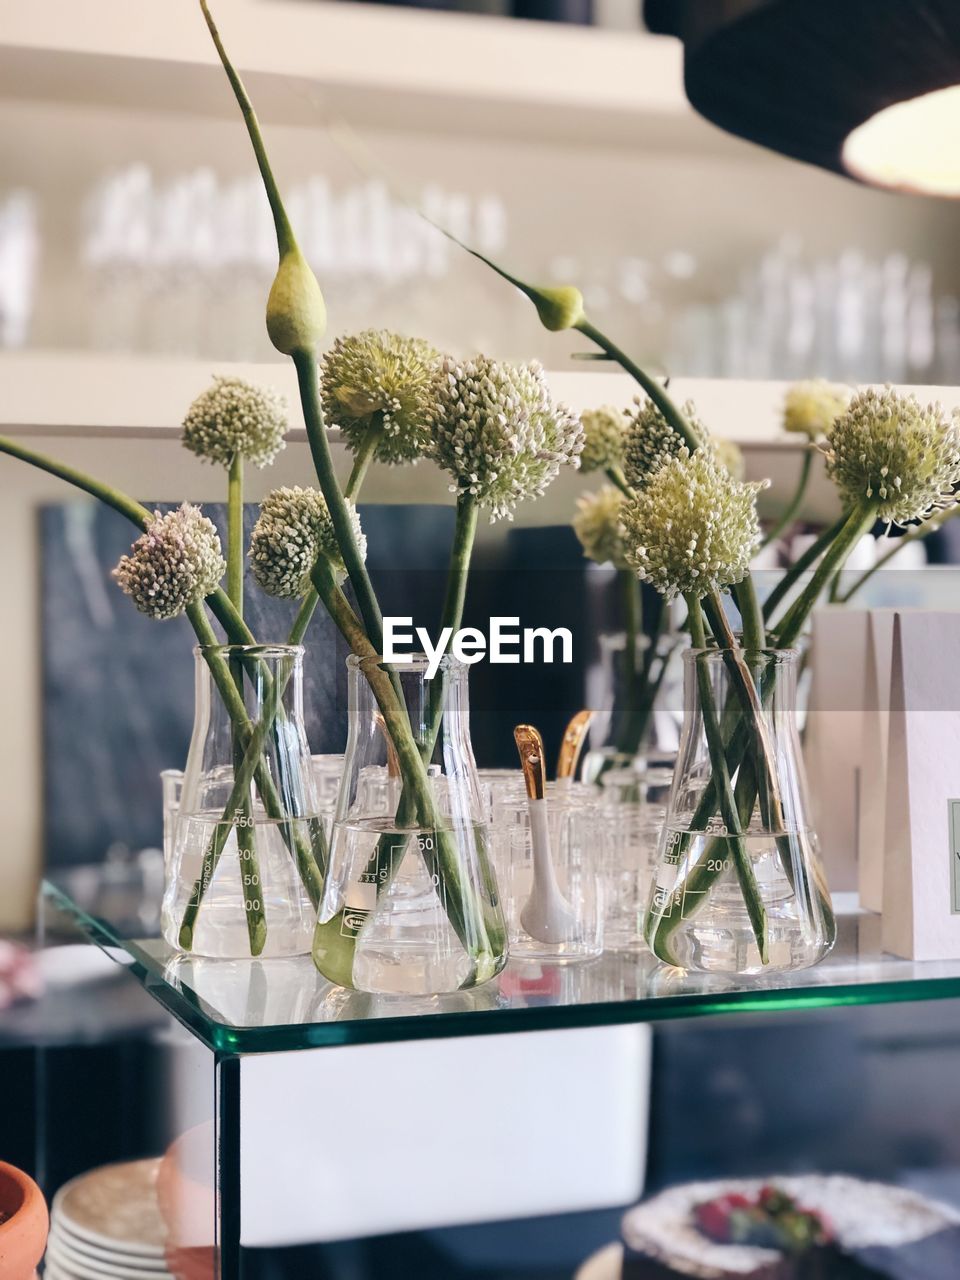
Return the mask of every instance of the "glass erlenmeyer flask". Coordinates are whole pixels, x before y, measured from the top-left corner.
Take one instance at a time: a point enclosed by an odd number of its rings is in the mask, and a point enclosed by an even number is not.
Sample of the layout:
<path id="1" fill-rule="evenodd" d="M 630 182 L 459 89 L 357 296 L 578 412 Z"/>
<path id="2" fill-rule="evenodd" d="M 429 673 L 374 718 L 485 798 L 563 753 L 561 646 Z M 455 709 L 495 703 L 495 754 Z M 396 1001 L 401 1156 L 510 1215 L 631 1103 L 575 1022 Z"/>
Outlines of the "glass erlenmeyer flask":
<path id="1" fill-rule="evenodd" d="M 391 663 L 353 655 L 347 659 L 349 728 L 344 770 L 331 843 L 330 862 L 314 940 L 314 961 L 322 974 L 340 986 L 376 993 L 437 994 L 475 985 L 494 977 L 507 961 L 506 929 L 488 848 L 488 833 L 469 733 L 467 666 L 448 655 L 433 680 L 426 679 L 427 658 Z"/>
<path id="2" fill-rule="evenodd" d="M 735 651 L 711 649 L 685 652 L 685 710 L 683 732 L 645 925 L 646 938 L 657 957 L 675 966 L 710 972 L 747 974 L 799 969 L 818 963 L 835 941 L 835 923 L 816 836 L 810 824 L 807 790 L 796 723 L 796 685 L 799 653 L 795 650 Z M 739 818 L 738 830 L 731 829 L 719 815 L 718 788 L 704 726 L 704 698 L 719 721 Z M 749 669 L 756 694 L 752 714 L 737 667 L 736 654 Z"/>
<path id="3" fill-rule="evenodd" d="M 196 955 L 233 959 L 304 954 L 309 951 L 325 860 L 325 839 L 302 715 L 302 648 L 297 646 L 213 646 L 196 649 L 195 718 L 188 759 L 176 798 L 177 776 L 165 777 L 165 839 L 166 883 L 162 911 L 162 932 L 169 945 Z"/>

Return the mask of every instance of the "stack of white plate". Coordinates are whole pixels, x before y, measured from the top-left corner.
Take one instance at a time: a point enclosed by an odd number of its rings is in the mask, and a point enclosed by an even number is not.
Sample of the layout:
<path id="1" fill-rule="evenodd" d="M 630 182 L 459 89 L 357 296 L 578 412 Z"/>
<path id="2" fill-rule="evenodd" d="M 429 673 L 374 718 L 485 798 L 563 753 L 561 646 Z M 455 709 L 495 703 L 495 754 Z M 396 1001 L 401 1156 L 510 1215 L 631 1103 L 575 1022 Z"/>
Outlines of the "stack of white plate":
<path id="1" fill-rule="evenodd" d="M 81 1175 L 62 1187 L 53 1200 L 44 1280 L 173 1280 L 164 1256 L 165 1230 L 157 1202 L 156 1183 L 160 1160 L 152 1159 L 105 1166 Z"/>

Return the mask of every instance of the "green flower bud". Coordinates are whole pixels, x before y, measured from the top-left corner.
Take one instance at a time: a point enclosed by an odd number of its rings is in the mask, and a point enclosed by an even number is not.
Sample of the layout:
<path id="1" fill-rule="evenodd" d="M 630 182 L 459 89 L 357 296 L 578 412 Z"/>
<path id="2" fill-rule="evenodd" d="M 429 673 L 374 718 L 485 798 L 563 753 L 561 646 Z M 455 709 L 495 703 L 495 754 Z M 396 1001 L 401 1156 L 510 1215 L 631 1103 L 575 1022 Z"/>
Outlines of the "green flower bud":
<path id="1" fill-rule="evenodd" d="M 283 354 L 291 355 L 298 351 L 315 352 L 326 330 L 326 307 L 318 281 L 300 250 L 295 247 L 283 253 L 268 298 L 266 316 L 267 331 L 274 347 Z"/>
<path id="2" fill-rule="evenodd" d="M 519 284 L 520 288 L 533 302 L 541 322 L 546 329 L 552 332 L 575 328 L 585 317 L 584 302 L 582 292 L 574 286 L 542 287 Z"/>

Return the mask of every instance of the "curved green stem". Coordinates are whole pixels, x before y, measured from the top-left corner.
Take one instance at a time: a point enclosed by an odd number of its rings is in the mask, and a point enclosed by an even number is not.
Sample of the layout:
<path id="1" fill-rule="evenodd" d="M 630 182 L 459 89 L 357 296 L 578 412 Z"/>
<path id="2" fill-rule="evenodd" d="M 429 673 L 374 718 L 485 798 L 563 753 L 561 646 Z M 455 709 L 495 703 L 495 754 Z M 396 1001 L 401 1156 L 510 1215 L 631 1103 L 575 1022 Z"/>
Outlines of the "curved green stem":
<path id="1" fill-rule="evenodd" d="M 802 506 L 811 476 L 814 450 L 811 445 L 805 451 L 800 475 L 797 486 L 791 499 L 779 518 L 767 533 L 760 544 L 760 549 L 764 548 L 780 537 L 783 532 L 793 524 Z"/>
<path id="2" fill-rule="evenodd" d="M 367 429 L 355 455 L 352 467 L 344 492 L 345 498 L 355 501 L 366 475 L 368 469 L 375 456 L 383 431 L 381 415 L 377 414 L 374 420 Z"/>
<path id="3" fill-rule="evenodd" d="M 633 377 L 661 412 L 668 423 L 680 434 L 691 451 L 695 451 L 701 443 L 683 414 L 661 384 L 647 373 L 588 320 L 584 317 L 574 327 L 594 343 Z"/>
<path id="4" fill-rule="evenodd" d="M 845 526 L 846 515 L 822 532 L 816 540 L 784 574 L 765 602 L 763 608 L 764 620 L 769 623 L 777 606 L 789 593 L 801 578 L 824 553 Z"/>
<path id="5" fill-rule="evenodd" d="M 848 589 L 837 597 L 839 603 L 847 603 L 878 572 L 882 569 L 907 546 L 924 539 L 944 524 L 947 520 L 934 518 L 910 530 L 896 540 L 895 545 L 889 549 L 875 561 L 874 565 L 860 575 Z M 951 518 L 957 513 L 952 510 L 947 518 Z"/>
<path id="6" fill-rule="evenodd" d="M 297 351 L 292 357 L 297 373 L 301 401 L 310 448 L 320 487 L 332 520 L 337 540 L 368 636 L 376 652 L 382 651 L 382 617 L 355 534 L 350 512 L 336 476 L 320 400 L 316 361 L 311 352 Z"/>
<path id="7" fill-rule="evenodd" d="M 826 551 L 808 583 L 776 627 L 778 647 L 785 648 L 792 646 L 799 636 L 822 590 L 842 564 L 860 539 L 872 526 L 875 520 L 875 504 L 869 504 L 852 509 L 847 516 L 840 532 Z"/>
<path id="8" fill-rule="evenodd" d="M 763 965 L 768 959 L 766 913 L 743 837 L 743 827 L 727 761 L 722 733 L 713 696 L 708 668 L 702 654 L 696 659 L 698 684 L 705 736 L 718 798 L 719 811 L 727 830 L 726 842 L 730 848 L 750 922 Z M 700 600 L 695 595 L 686 596 L 692 645 L 695 649 L 706 650 L 706 637 Z"/>
<path id="9" fill-rule="evenodd" d="M 243 456 L 237 451 L 231 461 L 228 474 L 228 520 L 227 595 L 242 619 L 243 613 L 244 558 L 243 533 Z"/>
<path id="10" fill-rule="evenodd" d="M 200 0 L 200 6 L 212 39 L 241 111 L 253 148 L 274 221 L 280 256 L 296 248 L 296 241 L 271 168 L 263 140 L 258 119 L 242 82 L 227 55 L 206 0 Z"/>
<path id="11" fill-rule="evenodd" d="M 619 466 L 613 466 L 605 469 L 605 473 L 609 481 L 629 499 L 635 497 L 634 491 L 628 483 L 622 470 Z"/>
<path id="12" fill-rule="evenodd" d="M 371 459 L 375 452 L 380 435 L 378 430 L 372 443 L 365 441 L 353 464 L 353 468 L 347 482 L 347 488 L 343 490 L 343 497 L 355 502 L 359 496 Z M 287 644 L 302 644 L 321 598 L 317 593 L 314 585 L 307 592 L 291 628 L 291 633 L 287 638 Z"/>

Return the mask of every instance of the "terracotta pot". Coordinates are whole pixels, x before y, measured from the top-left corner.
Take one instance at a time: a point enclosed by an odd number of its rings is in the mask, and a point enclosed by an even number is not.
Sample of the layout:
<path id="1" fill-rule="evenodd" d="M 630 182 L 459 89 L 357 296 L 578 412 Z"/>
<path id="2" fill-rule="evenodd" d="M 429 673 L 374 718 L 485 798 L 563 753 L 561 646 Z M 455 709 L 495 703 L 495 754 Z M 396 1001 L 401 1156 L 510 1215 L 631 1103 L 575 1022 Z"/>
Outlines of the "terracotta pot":
<path id="1" fill-rule="evenodd" d="M 39 1188 L 30 1177 L 12 1165 L 0 1162 L 0 1214 L 7 1219 L 0 1224 L 0 1275 L 5 1280 L 33 1280 L 37 1266 L 45 1250 L 49 1225 L 47 1206 Z"/>

